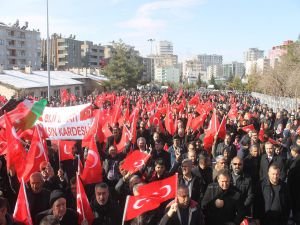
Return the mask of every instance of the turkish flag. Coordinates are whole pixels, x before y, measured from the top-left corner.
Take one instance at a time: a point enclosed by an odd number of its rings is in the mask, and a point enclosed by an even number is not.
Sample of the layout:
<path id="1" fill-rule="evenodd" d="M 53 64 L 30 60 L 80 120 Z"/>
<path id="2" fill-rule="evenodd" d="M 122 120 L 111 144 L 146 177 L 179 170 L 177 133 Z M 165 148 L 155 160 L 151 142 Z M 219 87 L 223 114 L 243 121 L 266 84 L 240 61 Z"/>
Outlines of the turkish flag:
<path id="1" fill-rule="evenodd" d="M 219 127 L 218 137 L 224 140 L 226 135 L 226 116 L 223 116 L 223 118 Z"/>
<path id="2" fill-rule="evenodd" d="M 79 222 L 78 224 L 81 224 L 83 220 L 87 220 L 88 221 L 88 225 L 92 225 L 94 218 L 94 216 L 91 208 L 83 185 L 80 179 L 79 175 L 77 175 L 77 182 L 76 187 L 77 195 L 76 199 L 77 205 L 77 212 L 79 216 L 78 218 Z"/>
<path id="3" fill-rule="evenodd" d="M 260 130 L 258 136 L 260 141 L 263 142 L 264 142 L 264 137 L 265 131 L 264 133 L 263 123 L 260 128 Z"/>
<path id="4" fill-rule="evenodd" d="M 0 155 L 4 155 L 7 154 L 7 146 L 6 133 L 5 129 L 1 128 L 0 129 Z"/>
<path id="5" fill-rule="evenodd" d="M 125 212 L 124 220 L 127 221 L 137 217 L 145 212 L 152 210 L 160 206 L 160 200 L 157 198 L 150 197 L 144 196 L 127 196 L 126 204 L 125 208 Z"/>
<path id="6" fill-rule="evenodd" d="M 25 182 L 29 181 L 30 176 L 32 173 L 40 171 L 40 164 L 45 161 L 48 161 L 46 144 L 42 140 L 40 132 L 39 127 L 35 126 L 33 137 L 31 143 L 30 148 L 27 154 L 25 166 L 25 169 L 23 173 L 23 178 Z"/>
<path id="7" fill-rule="evenodd" d="M 29 208 L 27 197 L 26 193 L 25 188 L 24 180 L 21 180 L 21 183 L 19 191 L 18 196 L 15 207 L 13 215 L 14 220 L 21 223 L 25 225 L 33 225 Z"/>
<path id="8" fill-rule="evenodd" d="M 228 118 L 231 119 L 236 119 L 238 116 L 238 110 L 236 106 L 236 104 L 232 104 L 234 105 L 231 105 L 231 108 L 228 113 Z"/>
<path id="9" fill-rule="evenodd" d="M 133 120 L 131 124 L 130 132 L 131 136 L 130 137 L 132 143 L 135 143 L 137 138 L 137 123 L 139 115 L 137 107 L 134 112 Z"/>
<path id="10" fill-rule="evenodd" d="M 165 118 L 165 125 L 166 129 L 169 133 L 170 135 L 174 135 L 174 134 L 176 130 L 176 129 L 173 118 L 172 117 L 172 112 L 169 104 L 168 108 Z"/>
<path id="11" fill-rule="evenodd" d="M 268 141 L 269 142 L 273 144 L 274 145 L 281 145 L 279 142 L 271 138 L 269 138 Z"/>
<path id="12" fill-rule="evenodd" d="M 88 106 L 81 110 L 80 113 L 80 121 L 89 119 L 93 117 L 93 107 L 92 105 L 88 105 Z"/>
<path id="13" fill-rule="evenodd" d="M 126 155 L 128 156 L 124 159 L 124 163 L 121 166 L 123 169 L 129 172 L 134 173 L 139 170 L 145 165 L 148 160 L 150 156 L 149 154 L 142 152 L 138 150 L 136 150 Z"/>
<path id="14" fill-rule="evenodd" d="M 205 135 L 203 141 L 204 149 L 208 151 L 210 151 L 214 140 L 214 136 L 217 134 L 219 126 L 220 126 L 217 116 L 215 111 L 214 111 L 210 121 L 209 126 L 205 133 Z"/>
<path id="15" fill-rule="evenodd" d="M 249 222 L 247 218 L 246 218 L 239 224 L 242 225 L 249 225 Z"/>
<path id="16" fill-rule="evenodd" d="M 192 119 L 191 126 L 191 128 L 195 131 L 201 127 L 203 127 L 204 122 L 207 116 L 208 115 L 204 113 L 204 114 L 201 115 Z"/>
<path id="17" fill-rule="evenodd" d="M 102 181 L 102 167 L 98 150 L 96 144 L 95 139 L 92 139 L 90 143 L 87 157 L 85 163 L 84 168 L 81 175 L 81 178 L 84 184 L 87 184 L 98 183 Z"/>
<path id="18" fill-rule="evenodd" d="M 18 137 L 15 129 L 12 125 L 6 113 L 5 112 L 4 116 L 6 124 L 6 129 L 7 149 L 6 159 L 7 161 L 7 169 L 10 169 L 14 167 L 15 170 L 17 174 L 19 180 L 21 180 L 24 169 L 26 157 L 26 152 L 20 138 Z"/>
<path id="19" fill-rule="evenodd" d="M 123 127 L 121 139 L 119 143 L 115 145 L 117 149 L 118 153 L 122 152 L 127 144 L 130 142 L 130 138 L 132 137 L 130 131 L 125 124 Z"/>
<path id="20" fill-rule="evenodd" d="M 70 95 L 66 89 L 62 89 L 60 93 L 61 103 L 63 103 L 63 104 L 68 102 L 70 99 Z"/>
<path id="21" fill-rule="evenodd" d="M 72 160 L 74 159 L 73 150 L 74 145 L 75 147 L 76 142 L 74 141 L 65 141 L 59 140 L 58 143 L 58 147 L 59 161 Z"/>
<path id="22" fill-rule="evenodd" d="M 155 181 L 141 186 L 139 186 L 138 190 L 139 196 L 144 196 L 157 197 L 161 203 L 162 202 L 163 202 L 176 197 L 176 189 L 178 180 L 177 175 L 178 174 L 173 175 L 173 176 L 166 178 L 162 180 Z"/>
<path id="23" fill-rule="evenodd" d="M 198 105 L 200 102 L 199 98 L 199 94 L 198 93 L 192 97 L 189 101 L 188 104 L 191 105 Z"/>
<path id="24" fill-rule="evenodd" d="M 247 133 L 250 131 L 255 131 L 254 125 L 252 124 L 245 126 L 241 128 L 241 129 Z"/>
<path id="25" fill-rule="evenodd" d="M 89 130 L 85 136 L 83 138 L 82 143 L 82 147 L 84 147 L 88 146 L 90 142 L 95 136 L 95 134 L 97 138 L 100 143 L 104 142 L 105 137 L 102 131 L 102 127 L 100 121 L 100 111 L 98 110 L 91 126 Z"/>

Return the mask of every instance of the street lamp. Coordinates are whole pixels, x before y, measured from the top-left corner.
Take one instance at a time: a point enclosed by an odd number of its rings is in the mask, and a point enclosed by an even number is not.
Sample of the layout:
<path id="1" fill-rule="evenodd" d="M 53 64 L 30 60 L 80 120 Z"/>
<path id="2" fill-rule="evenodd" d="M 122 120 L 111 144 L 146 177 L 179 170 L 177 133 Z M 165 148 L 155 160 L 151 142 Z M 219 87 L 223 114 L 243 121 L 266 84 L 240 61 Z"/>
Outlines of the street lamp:
<path id="1" fill-rule="evenodd" d="M 50 97 L 51 99 L 50 92 L 50 45 L 49 40 L 50 42 L 49 37 L 49 22 L 48 7 L 48 0 L 47 1 L 47 28 L 47 64 L 48 80 L 48 102 L 50 102 Z"/>

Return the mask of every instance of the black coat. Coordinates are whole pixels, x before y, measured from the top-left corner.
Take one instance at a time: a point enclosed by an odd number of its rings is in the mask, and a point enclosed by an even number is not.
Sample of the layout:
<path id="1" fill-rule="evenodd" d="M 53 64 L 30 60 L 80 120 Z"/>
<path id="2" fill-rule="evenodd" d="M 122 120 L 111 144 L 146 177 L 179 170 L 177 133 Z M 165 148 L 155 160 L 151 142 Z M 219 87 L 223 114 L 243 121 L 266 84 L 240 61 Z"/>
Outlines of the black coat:
<path id="1" fill-rule="evenodd" d="M 286 177 L 285 165 L 284 161 L 281 156 L 274 155 L 271 161 L 269 162 L 266 154 L 263 154 L 261 158 L 260 165 L 260 169 L 259 173 L 260 177 L 260 180 L 262 180 L 268 177 L 268 170 L 270 165 L 272 164 L 276 164 L 280 169 L 280 179 L 284 181 Z"/>
<path id="2" fill-rule="evenodd" d="M 203 215 L 199 207 L 198 207 L 197 203 L 191 200 L 190 205 L 188 209 L 188 217 L 190 221 L 189 225 L 204 225 L 203 219 Z M 173 202 L 171 202 L 167 207 L 165 213 L 160 222 L 159 225 L 182 225 L 180 216 L 180 211 L 178 212 L 172 213 L 174 214 L 170 217 L 168 217 L 167 213 L 170 207 Z"/>
<path id="3" fill-rule="evenodd" d="M 280 181 L 278 185 L 279 185 L 279 199 L 280 200 L 276 201 L 275 196 L 275 190 L 267 177 L 266 179 L 262 180 L 258 189 L 255 201 L 254 213 L 254 217 L 260 219 L 262 225 L 282 225 L 287 224 L 288 219 L 290 211 L 290 206 L 288 196 L 288 192 L 286 183 Z M 281 208 L 277 211 L 272 210 L 272 208 Z"/>
<path id="4" fill-rule="evenodd" d="M 192 168 L 192 173 L 197 176 L 201 178 L 203 178 L 204 182 L 204 191 L 206 191 L 208 185 L 213 182 L 212 177 L 212 175 L 213 171 L 211 167 L 206 167 L 205 169 L 201 169 L 198 164 L 198 166 L 194 168 Z"/>
<path id="5" fill-rule="evenodd" d="M 110 200 L 104 205 L 103 206 L 99 205 L 97 201 L 95 200 L 93 200 L 91 204 L 91 206 L 93 213 L 95 217 L 93 224 L 94 225 L 121 225 L 122 221 L 122 213 L 121 209 L 118 204 L 114 201 Z"/>
<path id="6" fill-rule="evenodd" d="M 288 187 L 288 191 L 290 199 L 291 208 L 293 213 L 294 220 L 298 222 L 300 224 L 300 180 L 300 161 L 298 160 L 294 167 L 291 169 L 290 170 L 288 174 L 288 183 L 287 181 Z"/>
<path id="7" fill-rule="evenodd" d="M 236 185 L 234 185 L 239 191 L 241 195 L 241 200 L 244 205 L 245 209 L 246 208 L 248 215 L 250 215 L 250 208 L 252 205 L 254 201 L 254 197 L 252 181 L 251 177 L 248 176 L 242 173 L 237 179 L 236 181 Z M 233 177 L 231 180 L 232 183 L 233 179 Z M 233 186 L 233 183 L 232 184 Z"/>
<path id="8" fill-rule="evenodd" d="M 204 195 L 205 189 L 205 184 L 203 179 L 198 177 L 199 176 L 192 175 L 192 179 L 189 183 L 189 185 L 187 185 L 189 189 L 190 194 L 190 198 L 195 201 L 199 204 L 201 201 Z M 179 176 L 178 180 L 179 184 L 185 184 L 185 181 L 182 176 Z"/>
<path id="9" fill-rule="evenodd" d="M 244 162 L 243 171 L 251 177 L 252 181 L 253 187 L 256 187 L 260 179 L 259 178 L 260 159 L 260 157 L 253 157 L 250 155 L 248 155 L 244 160 Z"/>
<path id="10" fill-rule="evenodd" d="M 26 192 L 29 205 L 29 208 L 31 215 L 32 218 L 36 218 L 34 217 L 39 213 L 48 209 L 49 209 L 50 205 L 49 206 L 50 193 L 48 190 L 43 188 L 41 192 L 39 193 L 33 193 L 31 189 L 32 188 L 26 188 Z"/>
<path id="11" fill-rule="evenodd" d="M 241 201 L 241 196 L 238 190 L 234 187 L 230 186 L 228 190 L 224 191 L 219 187 L 218 183 L 213 183 L 208 186 L 201 204 L 206 221 L 206 224 L 211 225 L 223 225 L 228 222 L 232 222 L 236 224 L 240 224 L 244 218 L 245 212 L 243 204 Z M 221 208 L 217 208 L 215 204 L 215 199 L 220 199 L 224 201 L 224 206 Z"/>
<path id="12" fill-rule="evenodd" d="M 62 219 L 60 221 L 60 225 L 78 225 L 78 216 L 77 212 L 72 209 L 67 208 L 66 212 Z M 53 215 L 52 210 L 53 209 L 49 209 L 49 210 L 44 211 L 40 213 L 35 217 L 36 219 L 34 224 L 38 225 L 42 219 L 46 216 L 51 215 Z"/>

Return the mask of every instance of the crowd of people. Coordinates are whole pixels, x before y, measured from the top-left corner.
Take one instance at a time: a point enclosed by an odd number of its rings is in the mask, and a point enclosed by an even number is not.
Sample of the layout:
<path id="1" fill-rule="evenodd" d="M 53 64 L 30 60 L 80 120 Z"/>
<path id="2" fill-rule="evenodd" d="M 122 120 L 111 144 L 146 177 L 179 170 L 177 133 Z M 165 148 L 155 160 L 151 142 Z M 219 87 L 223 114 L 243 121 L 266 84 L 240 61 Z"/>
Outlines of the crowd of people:
<path id="1" fill-rule="evenodd" d="M 126 91 L 115 93 L 113 97 L 101 98 L 94 96 L 79 98 L 70 103 L 61 103 L 60 98 L 53 98 L 48 105 L 52 107 L 91 103 L 95 109 L 106 109 L 114 106 L 115 99 L 123 95 L 122 114 L 127 106 L 131 113 L 138 106 L 139 114 L 135 140 L 130 140 L 121 153 L 116 147 L 122 136 L 122 126 L 131 126 L 125 123 L 107 123 L 112 134 L 102 142 L 96 142 L 102 163 L 103 171 L 103 179 L 101 183 L 84 185 L 94 217 L 92 224 L 99 225 L 147 225 L 240 225 L 246 217 L 250 224 L 275 225 L 300 224 L 300 108 L 290 111 L 283 109 L 272 109 L 249 94 L 211 92 L 197 93 L 179 90 L 168 93 L 145 91 Z M 57 146 L 48 140 L 47 144 L 49 161 L 40 164 L 40 170 L 32 173 L 26 187 L 27 200 L 33 224 L 72 225 L 78 224 L 76 182 L 76 173 L 78 169 L 78 159 L 84 165 L 87 149 L 82 147 L 79 139 L 73 149 L 74 160 L 59 161 Z M 127 195 L 137 196 L 141 185 L 168 178 L 178 172 L 178 184 L 176 198 L 163 203 L 157 208 L 144 213 L 129 221 L 124 221 L 123 216 Z M 4 154 L 0 158 L 0 225 L 22 224 L 12 218 L 20 185 L 14 170 L 6 167 L 6 158 Z M 122 169 L 121 165 L 128 154 L 133 151 L 139 151 L 150 154 L 150 158 L 142 168 L 133 174 Z M 219 121 L 226 120 L 226 133 L 222 138 L 217 131 L 209 148 L 205 145 L 205 136 L 211 128 L 211 119 L 215 115 Z M 167 104 L 172 105 L 171 116 L 175 125 L 174 134 L 170 133 L 166 127 L 166 113 L 161 113 L 159 123 L 155 123 L 150 119 L 159 108 Z M 204 122 L 195 129 L 188 125 L 190 117 L 195 118 L 201 115 L 198 107 L 208 102 L 213 106 L 207 111 Z M 150 112 L 146 106 L 152 102 L 157 106 Z M 232 108 L 237 109 L 232 116 Z"/>

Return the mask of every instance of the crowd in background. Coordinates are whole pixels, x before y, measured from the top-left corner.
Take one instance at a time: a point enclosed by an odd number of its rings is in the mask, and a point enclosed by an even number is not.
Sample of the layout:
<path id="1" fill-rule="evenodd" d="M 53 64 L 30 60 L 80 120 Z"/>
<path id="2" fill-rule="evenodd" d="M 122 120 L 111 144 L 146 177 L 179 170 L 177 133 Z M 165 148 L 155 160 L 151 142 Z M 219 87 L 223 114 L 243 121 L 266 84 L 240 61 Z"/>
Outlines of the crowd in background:
<path id="1" fill-rule="evenodd" d="M 124 223 L 132 225 L 157 224 L 180 225 L 238 225 L 247 217 L 252 224 L 271 225 L 300 224 L 300 108 L 290 111 L 283 109 L 271 109 L 250 95 L 237 93 L 203 92 L 199 94 L 197 104 L 189 104 L 197 92 L 172 91 L 166 94 L 159 91 L 123 91 L 115 93 L 112 98 L 101 98 L 93 95 L 64 101 L 59 97 L 50 99 L 49 106 L 54 107 L 92 103 L 95 109 L 106 109 L 113 107 L 115 99 L 123 95 L 122 113 L 127 106 L 131 111 L 139 104 L 139 115 L 135 140 L 131 140 L 121 153 L 115 148 L 122 138 L 122 126 L 128 125 L 117 123 L 107 124 L 112 133 L 105 141 L 97 144 L 103 168 L 103 183 L 84 186 L 95 218 L 93 224 L 102 225 L 121 225 L 127 195 L 138 195 L 138 189 L 141 185 L 166 178 L 178 173 L 178 187 L 176 199 L 162 204 L 157 208 Z M 32 174 L 26 188 L 27 197 L 31 216 L 35 224 L 78 224 L 76 209 L 76 173 L 79 159 L 84 166 L 87 149 L 81 147 L 81 141 L 77 141 L 73 149 L 74 159 L 60 162 L 57 152 L 57 146 L 50 141 L 47 142 L 49 162 L 40 163 L 40 171 Z M 7 170 L 5 156 L 0 156 L 0 163 L 0 224 L 19 224 L 11 218 L 20 186 L 14 170 Z M 160 115 L 161 125 L 151 123 L 150 119 L 156 110 L 148 111 L 147 104 L 155 102 L 158 106 L 162 100 L 178 106 L 186 100 L 182 109 L 172 110 L 172 117 L 176 125 L 174 134 L 170 134 L 165 125 L 166 115 Z M 150 158 L 142 169 L 132 174 L 120 168 L 128 153 L 133 151 L 140 151 L 150 154 Z M 210 127 L 210 121 L 214 114 L 221 121 L 226 118 L 226 135 L 222 138 L 216 133 L 210 148 L 205 147 L 205 136 Z M 189 117 L 195 118 L 200 115 L 196 105 L 207 101 L 213 106 L 200 126 L 195 129 L 187 127 Z M 234 117 L 225 117 L 235 105 L 236 113 Z M 31 141 L 26 141 L 28 150 Z M 242 129 L 250 125 L 251 129 Z"/>

